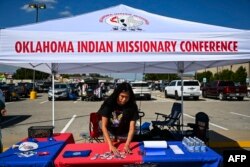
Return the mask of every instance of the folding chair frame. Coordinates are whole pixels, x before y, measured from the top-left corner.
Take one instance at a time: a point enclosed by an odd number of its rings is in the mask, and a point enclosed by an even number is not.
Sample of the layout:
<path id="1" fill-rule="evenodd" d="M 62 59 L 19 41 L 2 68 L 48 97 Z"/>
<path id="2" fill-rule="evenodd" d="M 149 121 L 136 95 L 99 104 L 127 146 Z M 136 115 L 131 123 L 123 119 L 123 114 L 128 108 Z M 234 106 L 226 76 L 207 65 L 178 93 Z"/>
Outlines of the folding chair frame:
<path id="1" fill-rule="evenodd" d="M 176 131 L 178 135 L 179 135 L 181 131 L 180 130 L 181 125 L 180 124 L 180 118 L 182 114 L 181 105 L 181 103 L 179 103 L 175 102 L 172 107 L 171 112 L 169 115 L 164 114 L 160 113 L 155 113 L 156 115 L 156 120 L 152 122 L 154 128 L 161 128 L 159 129 L 164 130 L 165 128 L 174 136 L 176 136 Z M 160 120 L 160 115 L 163 119 L 164 120 Z"/>
<path id="2" fill-rule="evenodd" d="M 93 143 L 95 141 L 99 143 L 103 142 L 104 141 L 101 128 L 101 123 L 102 117 L 99 113 L 95 112 L 94 113 L 90 113 L 89 130 L 89 139 L 88 139 L 90 143 Z"/>

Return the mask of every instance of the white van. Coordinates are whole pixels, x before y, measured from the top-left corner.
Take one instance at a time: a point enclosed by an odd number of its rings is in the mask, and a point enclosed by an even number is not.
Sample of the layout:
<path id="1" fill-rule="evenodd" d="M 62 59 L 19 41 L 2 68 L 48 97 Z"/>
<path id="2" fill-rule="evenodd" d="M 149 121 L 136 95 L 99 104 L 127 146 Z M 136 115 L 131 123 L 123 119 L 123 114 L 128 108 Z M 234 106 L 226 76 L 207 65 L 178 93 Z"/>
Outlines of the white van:
<path id="1" fill-rule="evenodd" d="M 196 100 L 198 100 L 201 95 L 200 84 L 198 80 L 183 80 L 183 97 L 192 97 Z M 174 80 L 170 82 L 168 86 L 165 87 L 165 98 L 170 97 L 175 97 L 176 101 L 177 100 L 181 98 L 181 80 Z"/>
<path id="2" fill-rule="evenodd" d="M 149 100 L 151 99 L 151 89 L 149 88 L 149 84 L 146 82 L 142 81 L 138 81 L 136 82 L 132 82 L 130 83 L 131 85 L 136 98 L 141 98 Z"/>

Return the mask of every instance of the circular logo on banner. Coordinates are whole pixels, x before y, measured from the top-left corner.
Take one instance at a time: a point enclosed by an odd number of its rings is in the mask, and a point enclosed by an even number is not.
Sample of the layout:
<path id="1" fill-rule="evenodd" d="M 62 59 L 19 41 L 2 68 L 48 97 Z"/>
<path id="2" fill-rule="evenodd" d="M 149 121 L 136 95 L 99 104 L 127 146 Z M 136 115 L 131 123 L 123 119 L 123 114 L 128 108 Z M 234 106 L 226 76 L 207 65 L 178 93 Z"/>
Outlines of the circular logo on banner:
<path id="1" fill-rule="evenodd" d="M 107 15 L 103 17 L 103 21 L 102 19 L 101 22 L 104 21 L 108 24 L 111 25 L 113 30 L 116 31 L 142 31 L 142 28 L 139 26 L 142 26 L 144 24 L 148 24 L 148 21 L 145 19 L 141 17 L 129 14 L 125 14 L 125 13 L 123 14 L 117 14 Z"/>

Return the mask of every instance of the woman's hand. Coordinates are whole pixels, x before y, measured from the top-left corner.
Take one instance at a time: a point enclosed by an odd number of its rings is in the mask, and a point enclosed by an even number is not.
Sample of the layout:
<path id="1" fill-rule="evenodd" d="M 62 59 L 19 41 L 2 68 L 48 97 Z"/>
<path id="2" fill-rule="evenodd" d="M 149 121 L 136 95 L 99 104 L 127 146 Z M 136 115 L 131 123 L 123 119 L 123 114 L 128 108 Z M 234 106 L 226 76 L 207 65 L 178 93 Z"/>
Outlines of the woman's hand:
<path id="1" fill-rule="evenodd" d="M 2 116 L 6 115 L 6 111 L 7 113 L 6 109 L 2 109 L 0 112 L 0 113 Z"/>
<path id="2" fill-rule="evenodd" d="M 110 152 L 112 152 L 114 154 L 120 154 L 119 150 L 114 146 L 112 145 L 110 145 L 109 150 L 110 148 Z"/>
<path id="3" fill-rule="evenodd" d="M 130 145 L 125 145 L 124 147 L 124 151 L 129 154 L 133 153 L 132 152 L 129 146 Z"/>

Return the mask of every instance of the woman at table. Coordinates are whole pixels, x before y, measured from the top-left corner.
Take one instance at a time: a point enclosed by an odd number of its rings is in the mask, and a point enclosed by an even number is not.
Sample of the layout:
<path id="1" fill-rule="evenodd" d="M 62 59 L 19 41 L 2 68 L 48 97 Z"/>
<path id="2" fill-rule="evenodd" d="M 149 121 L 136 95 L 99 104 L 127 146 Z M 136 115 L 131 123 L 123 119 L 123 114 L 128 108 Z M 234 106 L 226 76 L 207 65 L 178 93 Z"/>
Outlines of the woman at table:
<path id="1" fill-rule="evenodd" d="M 135 131 L 136 120 L 139 118 L 138 112 L 138 108 L 135 100 L 135 96 L 131 87 L 129 83 L 123 83 L 119 84 L 112 94 L 104 101 L 98 112 L 99 113 L 101 114 L 102 118 L 102 130 L 105 142 L 108 143 L 110 151 L 114 153 L 115 154 L 119 154 L 119 152 L 116 147 L 115 147 L 113 142 L 119 141 L 118 142 L 124 141 L 125 143 L 124 147 L 124 151 L 128 153 L 131 153 L 130 144 L 133 138 Z"/>

